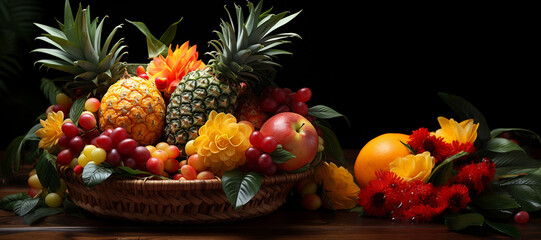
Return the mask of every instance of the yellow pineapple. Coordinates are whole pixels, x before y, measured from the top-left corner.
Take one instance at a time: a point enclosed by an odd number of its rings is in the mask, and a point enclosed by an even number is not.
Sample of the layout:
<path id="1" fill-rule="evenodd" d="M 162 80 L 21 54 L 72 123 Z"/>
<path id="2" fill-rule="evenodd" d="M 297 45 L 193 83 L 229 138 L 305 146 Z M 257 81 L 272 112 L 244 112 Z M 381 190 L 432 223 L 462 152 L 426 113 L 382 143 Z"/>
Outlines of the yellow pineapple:
<path id="1" fill-rule="evenodd" d="M 156 144 L 160 138 L 163 132 L 166 109 L 164 100 L 161 94 L 156 87 L 153 82 L 139 77 L 128 77 L 122 79 L 110 86 L 101 101 L 99 113 L 99 119 L 100 129 L 103 131 L 110 128 L 122 127 L 126 129 L 128 136 L 132 138 L 142 145 Z"/>

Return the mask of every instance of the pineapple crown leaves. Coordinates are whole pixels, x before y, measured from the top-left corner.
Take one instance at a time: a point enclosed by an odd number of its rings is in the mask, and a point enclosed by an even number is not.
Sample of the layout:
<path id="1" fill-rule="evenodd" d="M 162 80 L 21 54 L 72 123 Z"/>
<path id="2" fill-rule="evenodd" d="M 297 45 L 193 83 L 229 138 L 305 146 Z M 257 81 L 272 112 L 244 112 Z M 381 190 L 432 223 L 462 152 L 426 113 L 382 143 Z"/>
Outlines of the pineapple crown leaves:
<path id="1" fill-rule="evenodd" d="M 288 11 L 277 14 L 270 14 L 271 9 L 262 12 L 263 1 L 261 1 L 255 6 L 250 2 L 247 3 L 249 14 L 245 21 L 242 7 L 235 4 L 236 23 L 233 19 L 227 7 L 225 7 L 227 13 L 229 17 L 229 23 L 222 19 L 220 26 L 222 31 L 214 31 L 218 36 L 218 40 L 212 40 L 208 43 L 216 49 L 208 53 L 212 58 L 209 63 L 215 73 L 228 80 L 255 84 L 274 75 L 275 67 L 282 67 L 273 60 L 279 55 L 292 54 L 286 50 L 275 49 L 279 46 L 291 42 L 284 39 L 294 37 L 301 38 L 297 33 L 272 33 L 277 29 L 286 24 L 296 17 L 301 11 L 288 15 Z"/>
<path id="2" fill-rule="evenodd" d="M 111 46 L 115 34 L 122 25 L 118 25 L 111 31 L 102 46 L 102 33 L 104 22 L 107 16 L 100 21 L 98 17 L 91 21 L 90 14 L 90 6 L 83 10 L 80 3 L 75 18 L 73 16 L 70 5 L 68 0 L 65 0 L 64 21 L 63 23 L 57 20 L 59 29 L 52 27 L 37 23 L 35 25 L 46 32 L 35 39 L 43 41 L 53 46 L 53 48 L 39 48 L 32 51 L 33 52 L 42 53 L 54 57 L 54 59 L 41 59 L 35 62 L 36 64 L 61 71 L 69 74 L 71 76 L 55 79 L 55 81 L 65 81 L 64 87 L 69 92 L 79 88 L 84 93 L 92 92 L 98 97 L 103 89 L 107 90 L 108 86 L 115 82 L 123 75 L 125 67 L 119 60 L 127 53 L 123 50 L 128 46 L 122 45 L 123 37 Z"/>

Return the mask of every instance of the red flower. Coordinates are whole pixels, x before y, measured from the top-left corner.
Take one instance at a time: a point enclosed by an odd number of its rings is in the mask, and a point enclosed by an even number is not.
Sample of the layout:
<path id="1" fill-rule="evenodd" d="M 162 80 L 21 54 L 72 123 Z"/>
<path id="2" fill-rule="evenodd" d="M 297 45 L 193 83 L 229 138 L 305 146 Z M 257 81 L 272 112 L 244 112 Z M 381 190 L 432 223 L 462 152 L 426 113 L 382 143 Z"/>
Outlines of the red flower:
<path id="1" fill-rule="evenodd" d="M 453 184 L 455 185 L 441 187 L 437 197 L 438 201 L 438 205 L 445 208 L 454 213 L 455 213 L 465 208 L 467 204 L 471 201 L 469 194 L 468 188 L 464 185 L 460 184 Z"/>
<path id="2" fill-rule="evenodd" d="M 475 193 L 479 194 L 485 190 L 488 187 L 492 181 L 494 177 L 495 171 L 495 164 L 488 159 L 483 159 L 483 161 L 479 163 L 473 163 L 462 167 L 457 175 L 455 175 L 451 181 L 453 183 L 465 185 L 470 191 L 470 193 Z"/>
<path id="3" fill-rule="evenodd" d="M 420 205 L 416 205 L 412 206 L 404 212 L 404 219 L 405 219 L 411 222 L 425 222 L 432 221 L 433 218 L 441 213 L 437 208 L 434 208 L 428 205 L 418 204 Z"/>
<path id="4" fill-rule="evenodd" d="M 422 153 L 428 151 L 435 159 L 436 165 L 440 162 L 453 155 L 453 149 L 451 145 L 444 142 L 442 137 L 438 137 L 431 135 L 427 128 L 421 128 L 420 129 L 412 131 L 412 133 L 409 137 L 408 143 L 416 153 Z"/>
<path id="5" fill-rule="evenodd" d="M 358 201 L 361 206 L 363 206 L 364 211 L 367 215 L 376 216 L 385 216 L 388 212 L 388 205 L 386 201 L 387 190 L 388 186 L 378 179 L 370 181 L 368 185 L 360 190 Z"/>

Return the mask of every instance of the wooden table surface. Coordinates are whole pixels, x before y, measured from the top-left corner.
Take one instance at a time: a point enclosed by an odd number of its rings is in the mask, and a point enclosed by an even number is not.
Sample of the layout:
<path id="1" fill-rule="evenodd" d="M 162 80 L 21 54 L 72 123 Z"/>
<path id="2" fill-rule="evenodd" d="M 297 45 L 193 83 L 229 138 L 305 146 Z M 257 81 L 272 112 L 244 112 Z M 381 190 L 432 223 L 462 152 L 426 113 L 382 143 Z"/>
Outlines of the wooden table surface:
<path id="1" fill-rule="evenodd" d="M 288 201 L 286 204 L 271 214 L 257 218 L 234 222 L 207 224 L 152 224 L 103 219 L 92 216 L 81 218 L 61 214 L 49 217 L 30 226 L 26 225 L 22 217 L 15 216 L 13 213 L 0 210 L 0 239 L 150 239 L 170 239 L 174 238 L 191 239 L 381 239 L 439 239 L 477 239 L 481 238 L 498 239 L 510 239 L 510 238 L 490 230 L 473 229 L 466 233 L 460 233 L 449 231 L 442 222 L 432 223 L 414 224 L 393 222 L 387 219 L 367 217 L 361 217 L 356 213 L 342 210 L 335 213 L 322 209 L 315 211 L 308 211 L 303 209 L 294 201 Z M 541 239 L 541 218 L 533 218 L 526 224 L 517 224 L 523 239 Z M 9 194 L 26 191 L 26 184 L 12 185 L 0 187 L 0 198 Z M 346 158 L 352 162 L 359 150 L 345 150 Z"/>

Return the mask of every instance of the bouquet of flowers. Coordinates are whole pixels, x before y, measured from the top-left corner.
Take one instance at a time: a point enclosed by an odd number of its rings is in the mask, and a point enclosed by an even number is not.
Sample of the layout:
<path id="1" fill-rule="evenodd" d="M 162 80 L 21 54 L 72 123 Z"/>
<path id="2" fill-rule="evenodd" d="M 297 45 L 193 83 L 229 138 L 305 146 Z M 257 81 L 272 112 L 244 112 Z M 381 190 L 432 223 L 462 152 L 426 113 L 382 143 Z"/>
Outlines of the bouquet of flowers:
<path id="1" fill-rule="evenodd" d="M 460 122 L 442 117 L 437 118 L 441 128 L 431 133 L 427 128 L 420 128 L 399 142 L 408 150 L 407 154 L 397 157 L 388 164 L 388 168 L 376 170 L 373 177 L 365 185 L 361 185 L 358 202 L 366 216 L 388 217 L 393 221 L 424 222 L 444 219 L 447 226 L 452 230 L 461 230 L 471 226 L 488 226 L 507 235 L 518 237 L 519 233 L 515 226 L 505 223 L 515 214 L 515 222 L 527 221 L 526 213 L 541 210 L 541 192 L 539 186 L 541 182 L 541 173 L 540 162 L 530 157 L 527 150 L 508 137 L 510 133 L 520 134 L 535 141 L 541 140 L 538 135 L 528 130 L 514 128 L 489 130 L 485 118 L 475 107 L 460 97 L 441 93 L 440 97 L 464 120 Z"/>

